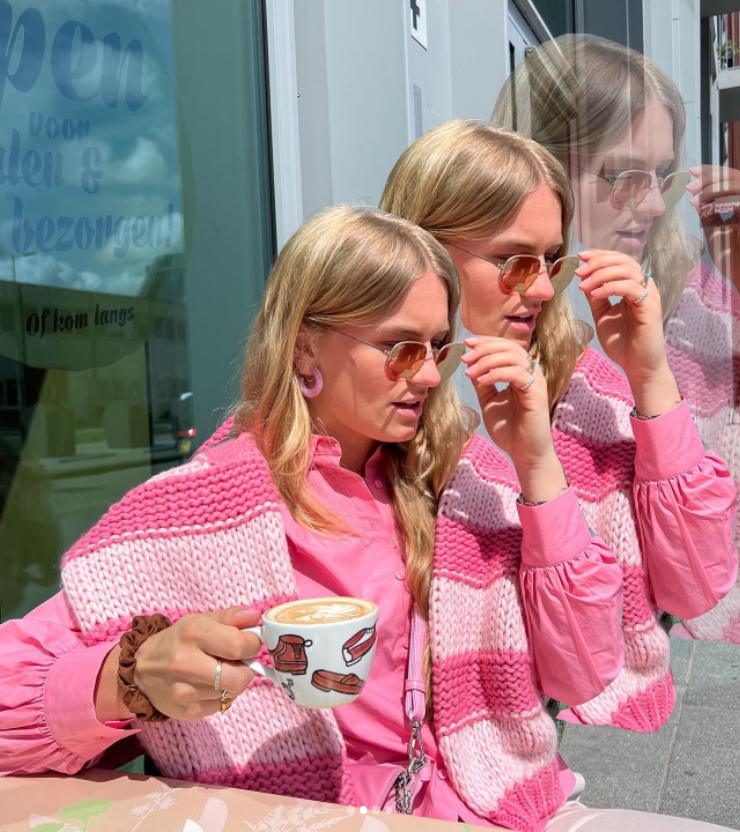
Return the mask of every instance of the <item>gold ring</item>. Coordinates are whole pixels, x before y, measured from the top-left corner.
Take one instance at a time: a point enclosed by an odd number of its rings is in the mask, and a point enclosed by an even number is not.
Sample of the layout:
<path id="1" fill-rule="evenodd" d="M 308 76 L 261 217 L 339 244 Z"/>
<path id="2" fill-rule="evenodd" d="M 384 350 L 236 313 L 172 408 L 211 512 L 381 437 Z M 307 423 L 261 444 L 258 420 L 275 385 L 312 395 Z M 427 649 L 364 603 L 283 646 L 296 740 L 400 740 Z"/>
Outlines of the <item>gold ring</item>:
<path id="1" fill-rule="evenodd" d="M 229 697 L 228 691 L 223 691 L 221 696 L 220 705 L 220 710 L 223 715 L 226 711 L 230 708 L 234 701 Z"/>
<path id="2" fill-rule="evenodd" d="M 647 288 L 651 279 L 651 275 L 643 270 L 640 271 L 643 277 L 640 285 L 644 288 Z"/>
<path id="3" fill-rule="evenodd" d="M 221 687 L 222 659 L 217 659 L 216 666 L 215 676 L 214 681 L 214 688 L 217 692 Z"/>
<path id="4" fill-rule="evenodd" d="M 530 361 L 529 365 L 527 369 L 530 374 L 530 375 L 534 375 L 537 364 L 534 358 L 530 357 Z"/>

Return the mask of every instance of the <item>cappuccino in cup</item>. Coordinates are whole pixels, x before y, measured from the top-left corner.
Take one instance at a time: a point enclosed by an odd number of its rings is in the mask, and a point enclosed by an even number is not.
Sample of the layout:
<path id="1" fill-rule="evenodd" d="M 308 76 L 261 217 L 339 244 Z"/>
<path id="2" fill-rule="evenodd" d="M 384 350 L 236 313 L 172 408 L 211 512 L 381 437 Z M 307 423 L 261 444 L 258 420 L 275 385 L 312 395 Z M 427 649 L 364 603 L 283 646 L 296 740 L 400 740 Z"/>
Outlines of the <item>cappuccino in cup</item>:
<path id="1" fill-rule="evenodd" d="M 290 700 L 298 705 L 309 708 L 333 708 L 353 701 L 363 689 L 374 656 L 377 637 L 377 606 L 370 601 L 351 597 L 334 596 L 322 598 L 304 599 L 279 605 L 263 613 L 263 625 L 245 630 L 256 634 L 268 649 L 272 662 L 272 668 L 253 661 L 244 661 L 254 672 L 266 677 L 281 687 Z"/>
<path id="2" fill-rule="evenodd" d="M 372 612 L 375 605 L 364 600 L 352 598 L 339 598 L 335 599 L 319 599 L 291 602 L 279 606 L 268 611 L 264 615 L 265 619 L 286 624 L 330 624 L 364 617 Z"/>

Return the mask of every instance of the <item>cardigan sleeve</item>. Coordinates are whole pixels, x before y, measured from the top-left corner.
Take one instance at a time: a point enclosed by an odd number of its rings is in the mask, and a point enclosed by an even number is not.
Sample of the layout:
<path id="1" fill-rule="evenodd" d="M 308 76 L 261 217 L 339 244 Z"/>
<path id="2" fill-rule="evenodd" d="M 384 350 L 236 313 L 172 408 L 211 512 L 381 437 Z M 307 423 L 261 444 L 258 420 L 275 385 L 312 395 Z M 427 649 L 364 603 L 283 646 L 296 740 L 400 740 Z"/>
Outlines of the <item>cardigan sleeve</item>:
<path id="1" fill-rule="evenodd" d="M 621 630 L 622 572 L 610 549 L 600 538 L 592 536 L 581 511 L 574 490 L 570 488 L 557 497 L 537 507 L 517 505 L 523 534 L 520 580 L 527 629 L 538 685 L 544 694 L 571 705 L 582 704 L 597 696 L 615 679 L 624 664 L 624 644 Z"/>
<path id="2" fill-rule="evenodd" d="M 711 610 L 730 592 L 737 578 L 738 559 L 733 537 L 737 506 L 736 486 L 726 466 L 716 454 L 705 449 L 690 413 L 688 403 L 684 401 L 667 413 L 647 421 L 631 418 L 636 442 L 634 497 L 637 523 L 646 575 L 655 603 L 660 609 L 684 618 L 692 618 Z"/>
<path id="3" fill-rule="evenodd" d="M 8 621 L 0 625 L 0 775 L 35 774 L 50 771 L 73 774 L 89 764 L 94 764 L 111 745 L 138 732 L 127 722 L 102 724 L 95 718 L 94 693 L 100 669 L 114 644 L 101 644 L 90 648 L 84 645 L 63 594 L 59 593 L 21 619 Z"/>

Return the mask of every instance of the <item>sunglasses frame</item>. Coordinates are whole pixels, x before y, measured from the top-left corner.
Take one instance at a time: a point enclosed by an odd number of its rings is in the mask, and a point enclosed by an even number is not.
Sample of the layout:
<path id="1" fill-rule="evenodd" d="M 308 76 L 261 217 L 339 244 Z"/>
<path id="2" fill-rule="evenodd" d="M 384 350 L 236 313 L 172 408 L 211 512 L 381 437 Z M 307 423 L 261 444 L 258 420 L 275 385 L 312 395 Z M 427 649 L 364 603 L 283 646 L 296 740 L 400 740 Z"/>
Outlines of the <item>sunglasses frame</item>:
<path id="1" fill-rule="evenodd" d="M 619 210 L 632 209 L 640 205 L 648 196 L 650 189 L 649 187 L 645 194 L 639 201 L 629 200 L 626 202 L 620 202 L 615 195 L 618 180 L 622 177 L 634 173 L 644 174 L 650 177 L 651 188 L 653 179 L 657 182 L 662 197 L 663 195 L 662 185 L 670 178 L 681 174 L 687 176 L 687 184 L 690 179 L 690 175 L 688 171 L 673 171 L 665 177 L 652 177 L 648 171 L 632 169 L 621 172 L 617 177 L 608 177 L 574 163 L 570 163 L 575 167 L 610 183 L 612 187 L 610 194 L 610 199 L 617 205 Z M 666 204 L 666 209 L 671 209 L 677 205 L 684 193 L 670 206 Z"/>
<path id="2" fill-rule="evenodd" d="M 452 243 L 445 244 L 492 264 L 500 270 L 498 281 L 499 288 L 503 294 L 511 295 L 516 293 L 523 294 L 534 284 L 542 269 L 543 265 L 539 259 L 533 255 L 522 254 L 509 257 L 502 265 L 491 259 L 470 251 Z M 528 283 L 524 283 L 524 289 L 508 287 L 504 281 L 504 275 L 510 273 L 511 269 L 507 270 L 507 266 L 520 258 L 537 261 L 540 266 L 538 271 Z M 544 265 L 556 295 L 565 291 L 575 275 L 575 269 L 566 283 L 561 287 L 556 288 L 552 281 L 551 273 L 554 268 L 565 261 L 575 261 L 576 269 L 580 262 L 575 255 L 564 255 L 553 263 Z"/>
<path id="3" fill-rule="evenodd" d="M 397 343 L 389 350 L 356 337 L 340 330 L 333 330 L 357 342 L 370 347 L 386 355 L 386 360 L 384 369 L 387 378 L 392 381 L 405 380 L 412 380 L 418 373 L 429 357 L 427 353 L 420 367 L 410 375 L 398 374 L 391 370 L 389 365 L 394 359 L 393 352 L 407 343 L 421 346 L 427 349 L 426 344 L 415 341 L 402 341 Z M 462 357 L 467 348 L 462 342 L 451 342 L 439 348 L 430 347 L 435 363 L 439 371 L 439 365 L 437 361 L 439 354 L 444 350 L 454 347 L 462 348 L 458 362 L 448 375 L 442 376 L 440 372 L 442 380 L 448 379 L 454 372 L 460 364 Z"/>

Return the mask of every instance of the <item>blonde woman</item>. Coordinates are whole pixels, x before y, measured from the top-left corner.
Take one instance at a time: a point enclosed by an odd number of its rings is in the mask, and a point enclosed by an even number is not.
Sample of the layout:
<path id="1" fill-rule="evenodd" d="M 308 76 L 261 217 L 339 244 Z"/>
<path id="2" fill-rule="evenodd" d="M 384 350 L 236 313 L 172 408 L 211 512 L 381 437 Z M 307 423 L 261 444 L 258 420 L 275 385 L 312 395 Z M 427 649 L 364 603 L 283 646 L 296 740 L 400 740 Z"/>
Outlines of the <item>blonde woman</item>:
<path id="1" fill-rule="evenodd" d="M 576 779 L 557 756 L 555 724 L 542 708 L 541 689 L 577 703 L 598 693 L 619 671 L 624 655 L 619 630 L 622 574 L 606 544 L 591 535 L 558 461 L 551 436 L 546 381 L 521 349 L 501 350 L 497 342 L 467 353 L 471 368 L 495 359 L 515 392 L 485 412 L 484 421 L 503 453 L 472 431 L 449 379 L 465 349 L 453 342 L 458 303 L 458 281 L 449 254 L 430 234 L 404 220 L 369 209 L 335 208 L 315 217 L 286 244 L 274 267 L 247 352 L 241 403 L 233 420 L 187 465 L 154 478 L 127 495 L 63 558 L 62 593 L 26 617 L 0 626 L 0 773 L 77 771 L 120 740 L 136 735 L 160 772 L 166 776 L 416 814 L 501 829 L 542 830 L 625 828 L 631 817 L 602 811 L 591 823 L 580 804 L 566 803 Z M 240 632 L 277 602 L 335 595 L 359 596 L 377 602 L 380 621 L 373 670 L 357 700 L 333 711 L 301 709 L 267 679 L 257 678 L 239 661 L 267 653 L 253 634 Z M 694 500 L 691 482 L 681 498 L 660 498 L 646 481 L 641 496 L 652 507 L 651 534 L 671 536 L 671 517 Z M 733 496 L 718 483 L 716 505 L 682 529 L 685 545 L 705 535 L 720 537 Z M 675 820 L 670 830 L 715 829 Z M 704 488 L 719 474 L 702 462 Z M 426 671 L 414 672 L 427 651 Z"/>
<path id="2" fill-rule="evenodd" d="M 581 247 L 615 251 L 649 272 L 661 297 L 667 356 L 681 391 L 685 394 L 703 440 L 724 459 L 736 482 L 740 482 L 740 246 L 737 234 L 740 227 L 740 171 L 703 164 L 684 170 L 685 107 L 674 81 L 646 56 L 615 43 L 587 35 L 564 35 L 538 48 L 510 76 L 500 94 L 491 120 L 498 126 L 510 128 L 539 142 L 561 161 L 574 189 L 575 236 Z M 686 637 L 740 642 L 740 584 L 706 615 L 687 618 L 672 631 Z M 688 199 L 700 217 L 704 244 L 686 234 L 678 214 L 679 200 Z M 696 249 L 703 246 L 715 267 L 696 263 Z"/>
<path id="3" fill-rule="evenodd" d="M 499 406 L 518 395 L 511 386 L 499 391 L 494 385 L 509 382 L 495 357 L 484 359 L 480 353 L 518 352 L 538 363 L 547 381 L 555 447 L 569 482 L 577 493 L 590 527 L 609 544 L 622 569 L 624 584 L 623 632 L 626 650 L 622 671 L 597 697 L 561 712 L 561 718 L 580 723 L 618 726 L 638 731 L 654 731 L 667 721 L 675 701 L 667 637 L 658 622 L 655 607 L 688 617 L 709 612 L 732 590 L 738 570 L 729 524 L 713 542 L 685 546 L 646 531 L 644 524 L 652 511 L 643 498 L 646 481 L 667 480 L 657 491 L 663 496 L 708 475 L 714 485 L 704 493 L 711 507 L 715 484 L 729 496 L 735 489 L 720 458 L 706 452 L 669 368 L 662 336 L 660 296 L 632 258 L 620 253 L 595 251 L 579 260 L 566 257 L 573 206 L 571 187 L 560 164 L 542 146 L 524 137 L 478 122 L 452 121 L 430 130 L 402 155 L 387 181 L 381 207 L 416 223 L 434 235 L 450 252 L 461 279 L 461 322 L 475 337 L 464 342 L 474 350 L 466 375 L 474 382 L 481 412 L 489 421 Z M 590 333 L 575 321 L 563 291 L 576 274 L 593 313 L 597 335 L 610 361 L 586 344 Z M 658 452 L 660 459 L 646 466 L 644 455 Z M 610 294 L 622 299 L 618 306 L 609 304 Z M 685 508 L 677 514 L 676 527 L 684 520 Z M 730 496 L 728 520 L 734 515 Z"/>

